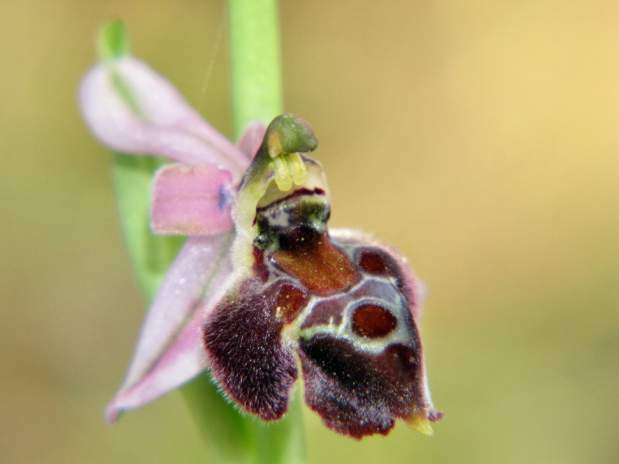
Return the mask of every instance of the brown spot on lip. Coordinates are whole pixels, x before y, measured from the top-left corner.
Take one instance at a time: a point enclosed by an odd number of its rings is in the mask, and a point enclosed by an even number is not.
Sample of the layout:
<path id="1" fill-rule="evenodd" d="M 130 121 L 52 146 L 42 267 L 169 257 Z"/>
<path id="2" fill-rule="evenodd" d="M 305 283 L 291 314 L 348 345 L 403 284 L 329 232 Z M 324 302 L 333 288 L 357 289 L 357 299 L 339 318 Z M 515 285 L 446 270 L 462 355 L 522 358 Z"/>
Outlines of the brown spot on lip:
<path id="1" fill-rule="evenodd" d="M 352 319 L 352 328 L 354 333 L 361 336 L 369 338 L 380 338 L 386 336 L 397 327 L 397 320 L 389 310 L 373 304 L 366 304 L 355 309 Z"/>
<path id="2" fill-rule="evenodd" d="M 380 275 L 385 275 L 392 274 L 391 270 L 388 263 L 386 263 L 384 257 L 379 253 L 373 250 L 366 250 L 361 253 L 359 260 L 359 264 L 363 270 L 371 274 Z"/>
<path id="3" fill-rule="evenodd" d="M 309 300 L 308 295 L 302 290 L 287 282 L 280 285 L 277 292 L 276 307 L 276 313 L 277 317 L 287 324 L 291 323 L 294 320 L 307 304 Z"/>

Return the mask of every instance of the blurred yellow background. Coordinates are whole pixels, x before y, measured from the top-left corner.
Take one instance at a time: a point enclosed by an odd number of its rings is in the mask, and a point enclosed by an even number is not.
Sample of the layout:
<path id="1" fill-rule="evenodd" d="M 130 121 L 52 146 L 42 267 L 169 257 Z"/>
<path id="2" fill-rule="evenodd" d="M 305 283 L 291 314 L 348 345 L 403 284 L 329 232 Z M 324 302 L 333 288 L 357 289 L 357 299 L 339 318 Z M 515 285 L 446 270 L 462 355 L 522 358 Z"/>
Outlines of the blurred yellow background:
<path id="1" fill-rule="evenodd" d="M 619 4 L 615 1 L 285 1 L 281 5 L 286 109 L 303 115 L 314 126 L 322 144 L 317 156 L 326 166 L 334 199 L 333 225 L 364 229 L 401 249 L 430 289 L 422 325 L 435 404 L 447 414 L 429 439 L 400 424 L 390 436 L 356 441 L 331 434 L 309 410 L 306 415 L 309 463 L 619 463 L 619 291 Z M 1 340 L 0 453 L 1 463 L 204 463 L 208 454 L 178 393 L 171 394 L 109 427 L 102 420 L 103 407 L 122 379 L 143 314 L 143 305 L 120 236 L 111 186 L 109 153 L 89 135 L 77 112 L 76 91 L 81 76 L 94 61 L 93 36 L 99 25 L 114 17 L 127 21 L 135 53 L 172 81 L 214 126 L 231 133 L 225 11 L 223 1 L 29 1 L 5 0 L 0 3 L 1 100 L 0 107 L 1 190 L 0 291 Z"/>

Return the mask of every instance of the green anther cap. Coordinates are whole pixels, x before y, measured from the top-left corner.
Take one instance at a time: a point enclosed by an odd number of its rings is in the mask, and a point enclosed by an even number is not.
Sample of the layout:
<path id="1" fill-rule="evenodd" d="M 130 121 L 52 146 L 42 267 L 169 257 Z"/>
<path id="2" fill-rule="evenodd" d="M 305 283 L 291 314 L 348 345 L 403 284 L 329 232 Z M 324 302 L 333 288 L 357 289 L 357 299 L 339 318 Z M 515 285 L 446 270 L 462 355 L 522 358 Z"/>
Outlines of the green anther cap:
<path id="1" fill-rule="evenodd" d="M 279 191 L 286 193 L 291 191 L 295 186 L 300 187 L 304 185 L 308 178 L 308 172 L 305 162 L 305 154 L 316 149 L 318 144 L 317 140 L 309 124 L 296 115 L 286 113 L 276 117 L 269 125 L 260 148 L 246 174 L 241 185 L 238 198 L 236 219 L 237 227 L 251 228 L 257 204 L 269 188 L 269 184 L 273 181 Z"/>
<path id="2" fill-rule="evenodd" d="M 265 139 L 268 153 L 271 158 L 276 158 L 281 155 L 293 153 L 305 153 L 310 152 L 316 149 L 318 145 L 318 141 L 312 129 L 306 121 L 295 115 L 289 113 L 285 113 L 275 118 L 268 127 Z"/>

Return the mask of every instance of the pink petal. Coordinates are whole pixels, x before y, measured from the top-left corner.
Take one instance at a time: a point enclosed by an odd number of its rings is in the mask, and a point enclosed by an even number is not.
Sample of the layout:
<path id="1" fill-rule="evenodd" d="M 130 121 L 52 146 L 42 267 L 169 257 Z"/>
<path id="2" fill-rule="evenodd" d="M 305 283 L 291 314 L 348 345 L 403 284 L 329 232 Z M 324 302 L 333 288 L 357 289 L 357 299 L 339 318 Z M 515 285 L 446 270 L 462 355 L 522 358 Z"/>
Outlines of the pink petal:
<path id="1" fill-rule="evenodd" d="M 195 236 L 200 235 L 214 235 L 230 230 L 233 225 L 230 210 L 233 192 L 232 177 L 229 171 L 221 170 L 212 165 L 191 166 L 182 164 L 173 164 L 162 167 L 157 173 L 153 185 L 151 225 L 154 232 L 160 234 L 171 234 Z"/>
<path id="2" fill-rule="evenodd" d="M 103 143 L 117 151 L 139 155 L 158 155 L 189 164 L 213 163 L 232 172 L 236 177 L 240 177 L 248 165 L 248 161 L 241 151 L 201 118 L 188 104 L 172 85 L 139 60 L 129 57 L 97 64 L 88 72 L 82 81 L 80 89 L 80 102 L 84 117 L 93 134 Z"/>
<path id="3" fill-rule="evenodd" d="M 249 159 L 253 159 L 263 140 L 266 130 L 266 126 L 258 122 L 250 124 L 245 130 L 237 144 L 239 148 Z"/>
<path id="4" fill-rule="evenodd" d="M 228 287 L 232 272 L 229 256 L 232 233 L 211 237 L 190 238 L 181 251 L 169 270 L 146 317 L 134 356 L 124 383 L 106 410 L 107 421 L 114 422 L 122 411 L 139 407 L 177 387 L 195 376 L 207 367 L 206 359 L 202 342 L 202 326 L 208 313 Z"/>

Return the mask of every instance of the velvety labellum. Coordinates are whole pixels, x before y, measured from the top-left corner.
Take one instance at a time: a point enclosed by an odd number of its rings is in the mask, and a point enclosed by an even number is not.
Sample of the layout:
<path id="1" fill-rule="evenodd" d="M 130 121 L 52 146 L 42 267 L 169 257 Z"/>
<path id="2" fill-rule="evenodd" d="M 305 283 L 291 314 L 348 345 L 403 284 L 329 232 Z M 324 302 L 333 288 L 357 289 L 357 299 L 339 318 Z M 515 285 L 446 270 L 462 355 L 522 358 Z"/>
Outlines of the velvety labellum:
<path id="1" fill-rule="evenodd" d="M 305 385 L 305 394 L 308 405 L 320 414 L 327 425 L 337 431 L 357 437 L 375 433 L 386 434 L 393 426 L 396 417 L 407 418 L 413 414 L 416 402 L 421 396 L 419 381 L 420 372 L 414 345 L 393 344 L 376 353 L 367 353 L 360 349 L 352 342 L 323 334 L 301 341 L 301 355 Z"/>
<path id="2" fill-rule="evenodd" d="M 204 341 L 214 376 L 225 392 L 245 410 L 266 420 L 277 419 L 285 413 L 291 388 L 297 376 L 294 358 L 298 357 L 302 369 L 307 404 L 319 414 L 330 428 L 357 438 L 374 433 L 388 433 L 397 418 L 413 421 L 417 418 L 427 419 L 433 412 L 425 391 L 421 345 L 413 314 L 414 290 L 404 268 L 388 251 L 361 238 L 331 234 L 325 228 L 311 222 L 317 215 L 315 192 L 305 192 L 294 197 L 289 211 L 282 200 L 258 214 L 259 236 L 254 245 L 254 275 L 246 279 L 211 313 L 204 328 Z"/>

